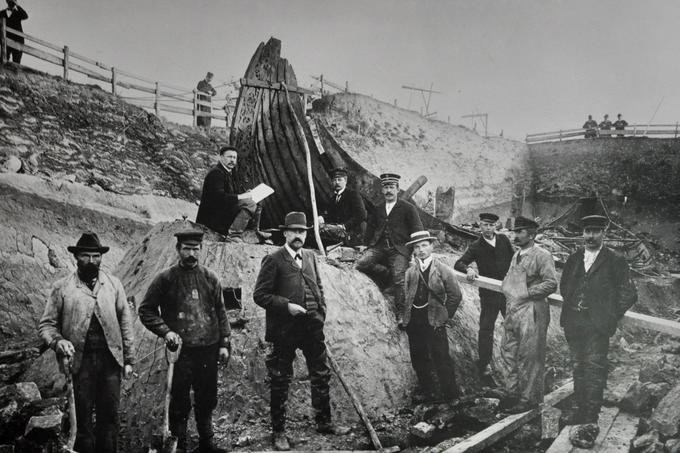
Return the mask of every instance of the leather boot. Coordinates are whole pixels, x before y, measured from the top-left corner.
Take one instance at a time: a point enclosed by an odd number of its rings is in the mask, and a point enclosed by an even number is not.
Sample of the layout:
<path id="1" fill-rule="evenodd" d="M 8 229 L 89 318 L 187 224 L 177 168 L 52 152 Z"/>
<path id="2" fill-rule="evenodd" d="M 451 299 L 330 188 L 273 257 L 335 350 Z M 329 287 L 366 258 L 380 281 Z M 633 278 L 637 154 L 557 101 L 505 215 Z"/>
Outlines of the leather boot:
<path id="1" fill-rule="evenodd" d="M 200 438 L 199 441 L 198 453 L 226 453 L 229 451 L 226 449 L 218 446 L 215 441 L 213 436 L 209 438 Z"/>

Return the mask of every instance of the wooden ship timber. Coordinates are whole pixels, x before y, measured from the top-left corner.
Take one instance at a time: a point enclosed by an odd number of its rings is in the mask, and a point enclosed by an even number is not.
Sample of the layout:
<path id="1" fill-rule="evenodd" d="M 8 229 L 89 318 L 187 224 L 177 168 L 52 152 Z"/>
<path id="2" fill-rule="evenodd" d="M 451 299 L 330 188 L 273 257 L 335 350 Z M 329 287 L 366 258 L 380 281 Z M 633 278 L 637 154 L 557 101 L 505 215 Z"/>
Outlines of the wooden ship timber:
<path id="1" fill-rule="evenodd" d="M 290 211 L 304 211 L 311 219 L 312 207 L 308 178 L 305 144 L 309 148 L 317 205 L 324 206 L 331 200 L 332 192 L 330 170 L 336 167 L 344 167 L 349 171 L 348 187 L 357 190 L 363 198 L 369 212 L 382 202 L 380 179 L 351 157 L 337 142 L 322 123 L 313 118 L 308 120 L 306 114 L 307 96 L 313 93 L 299 87 L 291 64 L 281 56 L 281 41 L 271 37 L 268 42 L 260 44 L 254 54 L 241 81 L 241 86 L 231 127 L 231 144 L 239 150 L 240 158 L 238 179 L 244 187 L 252 187 L 262 181 L 275 189 L 275 193 L 263 201 L 262 228 L 275 227 L 282 223 L 286 213 Z M 476 239 L 476 235 L 438 219 L 418 208 L 420 217 L 426 229 L 445 231 L 448 242 L 455 246 L 462 247 L 471 240 Z"/>

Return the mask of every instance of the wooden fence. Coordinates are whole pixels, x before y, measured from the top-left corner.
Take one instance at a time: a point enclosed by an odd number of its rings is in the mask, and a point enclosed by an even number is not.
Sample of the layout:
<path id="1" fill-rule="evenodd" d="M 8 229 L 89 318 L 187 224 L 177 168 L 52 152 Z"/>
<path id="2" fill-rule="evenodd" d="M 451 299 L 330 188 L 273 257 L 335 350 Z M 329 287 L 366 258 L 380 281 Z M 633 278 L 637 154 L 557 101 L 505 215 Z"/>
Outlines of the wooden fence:
<path id="1" fill-rule="evenodd" d="M 678 138 L 680 131 L 680 124 L 676 122 L 675 124 L 653 124 L 643 125 L 635 124 L 629 125 L 623 130 L 604 130 L 596 129 L 597 138 L 614 137 L 638 137 L 657 136 L 667 138 Z M 581 128 L 531 134 L 526 135 L 526 143 L 531 144 L 536 143 L 562 141 L 585 138 L 586 129 Z"/>
<path id="2" fill-rule="evenodd" d="M 73 71 L 111 86 L 111 94 L 119 95 L 118 87 L 144 93 L 142 97 L 122 96 L 126 101 L 138 106 L 153 111 L 159 118 L 162 111 L 192 116 L 195 127 L 199 117 L 208 117 L 218 120 L 227 121 L 226 114 L 212 114 L 213 106 L 212 100 L 206 100 L 200 99 L 201 93 L 194 89 L 189 89 L 155 81 L 102 63 L 74 52 L 67 46 L 62 47 L 13 29 L 6 26 L 4 17 L 0 22 L 0 56 L 3 64 L 8 62 L 8 48 L 15 49 L 39 59 L 61 67 L 63 71 L 62 76 L 67 81 Z M 8 33 L 25 38 L 26 43 L 20 43 L 7 37 Z"/>

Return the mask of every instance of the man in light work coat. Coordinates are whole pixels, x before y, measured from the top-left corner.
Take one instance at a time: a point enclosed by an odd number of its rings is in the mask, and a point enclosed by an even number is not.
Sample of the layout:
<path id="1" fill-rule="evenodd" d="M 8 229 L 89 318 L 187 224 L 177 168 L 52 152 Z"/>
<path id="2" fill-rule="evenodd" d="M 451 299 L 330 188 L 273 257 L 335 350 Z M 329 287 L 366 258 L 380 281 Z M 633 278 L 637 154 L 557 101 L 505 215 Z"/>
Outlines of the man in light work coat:
<path id="1" fill-rule="evenodd" d="M 432 256 L 434 238 L 426 230 L 411 234 L 411 240 L 405 244 L 411 246 L 416 257 L 415 263 L 406 271 L 405 282 L 405 305 L 403 315 L 403 325 L 408 335 L 411 361 L 419 382 L 420 390 L 414 397 L 415 402 L 437 399 L 439 395 L 444 400 L 456 399 L 460 393 L 456 383 L 454 361 L 450 355 L 446 325 L 451 321 L 462 299 L 462 295 L 453 269 Z M 433 373 L 437 374 L 440 390 L 437 396 Z"/>
<path id="2" fill-rule="evenodd" d="M 501 365 L 503 377 L 503 384 L 506 397 L 502 402 L 504 407 L 509 407 L 508 412 L 513 413 L 523 412 L 537 407 L 543 400 L 543 389 L 547 331 L 550 318 L 549 306 L 546 297 L 557 290 L 557 277 L 552 255 L 547 251 L 538 247 L 534 242 L 538 224 L 532 220 L 520 216 L 515 219 L 515 243 L 521 248 L 513 256 L 510 267 L 502 284 L 502 289 L 507 301 L 507 308 L 505 324 L 505 333 L 501 350 Z"/>
<path id="3" fill-rule="evenodd" d="M 605 216 L 592 215 L 581 218 L 585 247 L 570 255 L 563 270 L 560 288 L 564 301 L 560 320 L 571 352 L 574 381 L 574 394 L 577 410 L 574 419 L 577 424 L 570 433 L 570 439 L 573 445 L 582 448 L 592 448 L 599 432 L 597 423 L 607 379 L 609 339 L 615 332 L 619 321 L 627 310 L 637 301 L 636 289 L 630 277 L 629 267 L 625 259 L 603 245 L 608 220 Z"/>
<path id="4" fill-rule="evenodd" d="M 119 427 L 118 414 L 120 396 L 121 374 L 126 378 L 131 377 L 134 360 L 132 316 L 122 284 L 117 278 L 100 269 L 101 257 L 110 247 L 102 246 L 96 233 L 85 232 L 75 246 L 69 246 L 68 251 L 74 254 L 77 262 L 77 271 L 55 283 L 39 324 L 39 332 L 44 342 L 55 351 L 59 360 L 66 358 L 72 371 L 77 423 L 77 434 L 74 450 L 83 453 L 116 453 Z M 96 426 L 92 419 L 96 411 Z"/>

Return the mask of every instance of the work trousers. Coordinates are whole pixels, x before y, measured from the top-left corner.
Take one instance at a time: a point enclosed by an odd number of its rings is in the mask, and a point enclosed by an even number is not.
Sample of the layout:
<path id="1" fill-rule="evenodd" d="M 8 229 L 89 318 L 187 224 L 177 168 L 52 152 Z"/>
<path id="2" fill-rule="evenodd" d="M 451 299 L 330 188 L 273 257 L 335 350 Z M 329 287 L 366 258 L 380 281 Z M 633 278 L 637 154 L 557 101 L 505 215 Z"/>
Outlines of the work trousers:
<path id="1" fill-rule="evenodd" d="M 404 294 L 404 288 L 405 272 L 408 265 L 408 258 L 400 253 L 396 248 L 380 247 L 366 249 L 364 255 L 356 262 L 356 269 L 381 282 L 386 282 L 391 279 L 394 292 L 395 306 L 394 308 L 397 315 L 403 313 L 405 295 Z"/>
<path id="2" fill-rule="evenodd" d="M 500 312 L 505 318 L 506 308 L 505 296 L 499 292 L 492 295 L 486 294 L 480 294 L 480 303 L 481 307 L 479 323 L 478 342 L 478 354 L 479 358 L 478 365 L 479 369 L 482 370 L 491 363 L 493 350 L 495 322 Z"/>
<path id="3" fill-rule="evenodd" d="M 311 382 L 311 400 L 317 424 L 322 423 L 330 423 L 331 415 L 329 389 L 330 373 L 325 344 L 325 338 L 323 330 L 323 322 L 310 316 L 298 315 L 288 325 L 283 327 L 277 335 L 273 342 L 273 349 L 266 359 L 266 364 L 270 380 L 270 405 L 272 428 L 274 432 L 282 432 L 285 428 L 286 413 L 285 406 L 288 395 L 288 391 L 293 374 L 293 362 L 295 358 L 297 348 L 301 349 L 305 358 Z"/>
<path id="4" fill-rule="evenodd" d="M 606 384 L 608 372 L 608 362 L 609 336 L 593 325 L 586 312 L 577 312 L 564 327 L 565 336 L 570 349 L 574 381 L 574 393 L 577 409 L 576 418 L 579 423 L 597 423 L 603 400 L 603 395 Z"/>
<path id="5" fill-rule="evenodd" d="M 454 398 L 460 394 L 456 383 L 454 362 L 449 353 L 448 337 L 445 326 L 434 329 L 427 321 L 427 307 L 424 308 L 412 310 L 412 317 L 406 328 L 409 341 L 409 349 L 412 365 L 424 394 L 434 396 L 436 392 L 436 387 L 433 377 L 436 372 L 440 387 L 441 395 L 446 398 Z"/>
<path id="6" fill-rule="evenodd" d="M 180 355 L 174 366 L 174 373 L 171 390 L 171 400 L 169 410 L 169 418 L 170 430 L 178 439 L 178 445 L 186 443 L 187 421 L 191 408 L 190 389 L 194 390 L 194 414 L 198 433 L 201 439 L 211 439 L 214 435 L 212 424 L 212 414 L 217 404 L 217 383 L 218 371 L 217 364 L 218 360 L 219 344 L 209 345 L 210 346 L 185 347 L 181 350 Z"/>
<path id="7" fill-rule="evenodd" d="M 238 203 L 239 212 L 234 219 L 228 230 L 229 234 L 240 234 L 250 226 L 253 230 L 259 230 L 259 226 L 262 208 L 261 206 L 253 201 L 239 200 Z"/>
<path id="8" fill-rule="evenodd" d="M 546 300 L 525 302 L 522 306 L 509 309 L 504 324 L 505 328 L 504 337 L 501 349 L 501 368 L 505 389 L 509 394 L 519 397 L 521 401 L 533 404 L 541 403 L 543 399 L 543 390 L 547 331 L 550 319 L 549 307 Z"/>
<path id="9" fill-rule="evenodd" d="M 121 378 L 121 368 L 107 347 L 100 349 L 85 349 L 79 371 L 73 378 L 76 415 L 77 423 L 77 434 L 74 449 L 80 453 L 117 453 L 117 443 L 119 427 L 118 413 L 120 396 Z M 96 425 L 93 420 L 93 414 L 96 418 Z"/>

